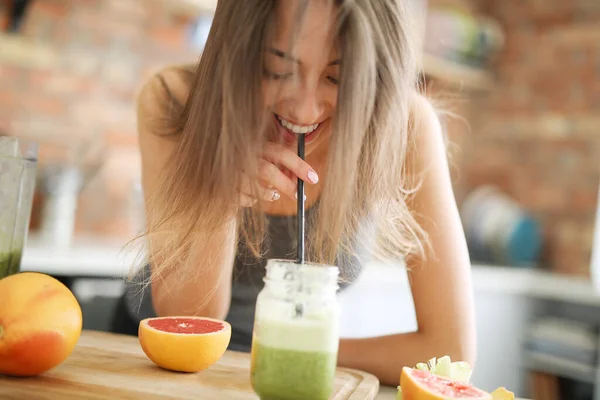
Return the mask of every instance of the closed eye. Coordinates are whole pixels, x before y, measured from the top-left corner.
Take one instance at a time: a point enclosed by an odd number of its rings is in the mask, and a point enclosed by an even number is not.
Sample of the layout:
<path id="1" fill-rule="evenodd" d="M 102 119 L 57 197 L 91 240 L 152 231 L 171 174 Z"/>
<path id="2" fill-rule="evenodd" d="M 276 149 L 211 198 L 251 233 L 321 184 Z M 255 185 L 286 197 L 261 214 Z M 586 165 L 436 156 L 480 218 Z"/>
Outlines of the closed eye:
<path id="1" fill-rule="evenodd" d="M 278 80 L 285 79 L 293 75 L 291 74 L 293 73 L 278 74 L 270 71 L 266 69 L 264 69 L 263 73 L 265 77 L 269 79 Z"/>

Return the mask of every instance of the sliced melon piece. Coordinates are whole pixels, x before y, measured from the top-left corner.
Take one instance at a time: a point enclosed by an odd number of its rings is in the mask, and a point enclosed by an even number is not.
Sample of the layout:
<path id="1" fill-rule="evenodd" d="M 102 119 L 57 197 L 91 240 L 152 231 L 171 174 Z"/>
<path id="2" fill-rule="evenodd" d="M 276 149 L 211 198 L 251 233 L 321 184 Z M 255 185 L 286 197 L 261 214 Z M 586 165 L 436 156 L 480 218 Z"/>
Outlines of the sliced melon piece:
<path id="1" fill-rule="evenodd" d="M 452 380 L 451 371 L 451 367 L 452 363 L 450 357 L 446 355 L 438 359 L 436 365 L 435 363 L 435 368 L 432 369 L 431 372 L 432 373 L 439 376 L 451 378 Z"/>
<path id="2" fill-rule="evenodd" d="M 472 373 L 472 369 L 469 363 L 462 361 L 458 361 L 456 362 L 452 362 L 450 368 L 450 378 L 454 380 L 460 381 L 466 383 L 470 382 L 471 377 Z"/>
<path id="3" fill-rule="evenodd" d="M 452 362 L 450 356 L 444 356 L 438 359 L 432 358 L 426 363 L 418 363 L 415 368 L 420 370 L 427 371 L 435 375 L 440 376 L 467 383 L 470 382 L 472 371 L 472 369 L 469 363 L 462 361 Z"/>
<path id="4" fill-rule="evenodd" d="M 428 364 L 424 363 L 419 363 L 416 365 L 416 369 L 417 369 L 425 371 L 429 371 L 429 367 Z"/>

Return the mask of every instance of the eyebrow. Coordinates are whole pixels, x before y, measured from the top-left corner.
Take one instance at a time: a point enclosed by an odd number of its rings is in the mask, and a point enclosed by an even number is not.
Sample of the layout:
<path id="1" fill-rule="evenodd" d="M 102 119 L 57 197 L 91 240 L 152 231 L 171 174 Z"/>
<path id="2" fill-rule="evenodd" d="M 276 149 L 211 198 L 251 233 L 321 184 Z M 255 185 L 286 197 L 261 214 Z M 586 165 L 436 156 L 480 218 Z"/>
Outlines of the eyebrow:
<path id="1" fill-rule="evenodd" d="M 274 55 L 284 59 L 290 61 L 300 64 L 301 63 L 300 61 L 289 54 L 277 49 L 270 47 L 267 51 Z"/>
<path id="2" fill-rule="evenodd" d="M 268 52 L 274 55 L 284 59 L 290 61 L 300 64 L 302 64 L 300 60 L 292 56 L 288 53 L 282 51 L 275 48 L 269 47 Z M 336 59 L 328 64 L 328 66 L 340 65 L 341 61 L 340 59 Z"/>

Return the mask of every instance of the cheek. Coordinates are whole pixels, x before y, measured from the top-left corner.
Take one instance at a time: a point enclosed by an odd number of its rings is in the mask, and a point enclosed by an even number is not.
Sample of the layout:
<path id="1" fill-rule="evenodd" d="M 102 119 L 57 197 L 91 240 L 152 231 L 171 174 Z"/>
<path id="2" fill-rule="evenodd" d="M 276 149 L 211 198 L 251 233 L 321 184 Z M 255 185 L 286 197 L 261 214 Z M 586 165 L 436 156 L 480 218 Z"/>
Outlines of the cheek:
<path id="1" fill-rule="evenodd" d="M 337 106 L 338 98 L 338 89 L 336 85 L 335 87 L 329 88 L 331 89 L 327 91 L 327 103 L 329 107 L 332 112 L 336 110 Z"/>
<path id="2" fill-rule="evenodd" d="M 278 101 L 279 96 L 280 92 L 280 85 L 276 82 L 268 80 L 263 80 L 262 86 L 262 90 L 263 106 L 268 109 L 274 108 Z"/>

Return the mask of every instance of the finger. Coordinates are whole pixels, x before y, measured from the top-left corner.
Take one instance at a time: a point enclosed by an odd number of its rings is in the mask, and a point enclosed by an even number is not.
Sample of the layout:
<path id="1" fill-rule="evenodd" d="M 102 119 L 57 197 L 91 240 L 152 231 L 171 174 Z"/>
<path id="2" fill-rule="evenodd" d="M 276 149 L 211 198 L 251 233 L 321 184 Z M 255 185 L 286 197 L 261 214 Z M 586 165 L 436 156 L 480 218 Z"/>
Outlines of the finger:
<path id="1" fill-rule="evenodd" d="M 264 158 L 272 163 L 279 164 L 291 171 L 298 177 L 306 182 L 316 184 L 319 179 L 318 175 L 311 166 L 299 157 L 296 153 L 282 145 L 273 143 L 268 143 L 264 151 Z"/>
<path id="2" fill-rule="evenodd" d="M 276 166 L 272 162 L 263 161 L 260 166 L 259 175 L 261 179 L 269 183 L 269 185 L 293 199 L 297 193 L 297 184 Z"/>
<path id="3" fill-rule="evenodd" d="M 250 195 L 244 193 L 240 193 L 240 200 L 239 202 L 242 207 L 253 207 L 257 203 L 258 199 Z M 278 191 L 272 190 L 264 189 L 264 193 L 262 195 L 265 201 L 275 201 L 279 199 L 280 195 Z"/>
<path id="4" fill-rule="evenodd" d="M 241 195 L 255 199 L 256 199 L 256 196 L 266 201 L 274 201 L 279 200 L 280 196 L 280 192 L 275 188 L 269 187 L 269 188 L 259 185 L 258 186 L 258 191 L 256 194 L 248 178 L 243 178 L 242 183 L 240 190 Z"/>
<path id="5" fill-rule="evenodd" d="M 257 199 L 244 193 L 240 193 L 240 204 L 242 207 L 246 207 L 248 208 L 252 207 L 257 203 Z"/>

